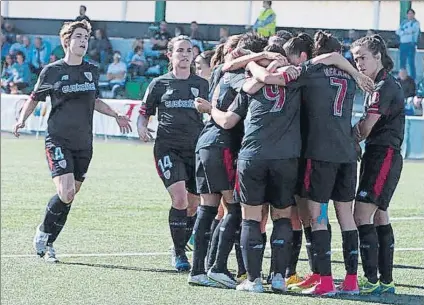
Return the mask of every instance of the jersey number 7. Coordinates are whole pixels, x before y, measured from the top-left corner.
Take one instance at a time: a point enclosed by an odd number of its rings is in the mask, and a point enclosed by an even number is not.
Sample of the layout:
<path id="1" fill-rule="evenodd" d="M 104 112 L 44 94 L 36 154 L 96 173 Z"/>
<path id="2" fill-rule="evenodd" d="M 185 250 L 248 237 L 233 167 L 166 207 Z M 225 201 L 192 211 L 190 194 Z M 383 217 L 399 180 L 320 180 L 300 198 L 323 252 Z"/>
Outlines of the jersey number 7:
<path id="1" fill-rule="evenodd" d="M 285 103 L 286 97 L 286 93 L 284 88 L 276 85 L 266 85 L 263 89 L 263 93 L 266 99 L 273 101 L 274 103 L 273 107 L 270 110 L 270 112 L 280 112 L 282 109 Z"/>
<path id="2" fill-rule="evenodd" d="M 342 116 L 343 106 L 347 91 L 347 86 L 348 84 L 346 79 L 343 79 L 334 77 L 330 77 L 330 85 L 333 86 L 337 87 L 337 91 L 333 106 L 333 115 L 336 116 L 340 117 Z"/>

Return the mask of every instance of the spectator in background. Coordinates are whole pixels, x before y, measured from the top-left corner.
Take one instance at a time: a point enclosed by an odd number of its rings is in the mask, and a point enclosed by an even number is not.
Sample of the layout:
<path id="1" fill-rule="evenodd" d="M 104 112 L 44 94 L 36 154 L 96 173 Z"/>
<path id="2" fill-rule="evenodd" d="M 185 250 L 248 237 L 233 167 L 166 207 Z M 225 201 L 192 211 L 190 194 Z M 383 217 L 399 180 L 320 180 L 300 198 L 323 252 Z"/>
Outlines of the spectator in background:
<path id="1" fill-rule="evenodd" d="M 172 38 L 170 34 L 167 30 L 167 23 L 163 20 L 160 24 L 159 31 L 154 34 L 151 40 L 153 45 L 152 50 L 166 50 L 167 48 L 168 41 Z"/>
<path id="2" fill-rule="evenodd" d="M 58 45 L 53 49 L 52 53 L 57 59 L 61 59 L 64 58 L 65 54 L 65 53 L 61 44 Z"/>
<path id="3" fill-rule="evenodd" d="M 400 68 L 406 68 L 406 62 L 408 62 L 410 69 L 410 73 L 411 77 L 415 80 L 416 76 L 415 59 L 416 49 L 418 44 L 418 40 L 420 36 L 420 24 L 415 18 L 415 12 L 413 9 L 409 9 L 407 13 L 407 19 L 402 22 L 400 26 L 396 32 L 400 39 L 399 53 L 400 59 Z"/>
<path id="4" fill-rule="evenodd" d="M 272 1 L 263 1 L 263 9 L 260 13 L 260 14 L 255 23 L 253 26 L 254 31 L 258 33 L 261 36 L 267 38 L 275 34 L 276 28 L 276 15 L 272 8 L 271 9 L 272 3 Z"/>
<path id="5" fill-rule="evenodd" d="M 219 37 L 220 35 L 219 43 L 221 44 L 226 42 L 229 36 L 229 29 L 226 27 L 221 27 L 219 31 Z"/>
<path id="6" fill-rule="evenodd" d="M 11 47 L 11 44 L 7 41 L 7 37 L 5 35 L 1 34 L 0 40 L 1 44 L 1 53 L 2 61 L 6 55 L 9 54 L 9 51 Z"/>
<path id="7" fill-rule="evenodd" d="M 4 24 L 3 35 L 7 36 L 6 37 L 6 39 L 11 45 L 16 42 L 16 33 L 14 27 L 12 23 L 8 21 L 5 21 Z"/>
<path id="8" fill-rule="evenodd" d="M 423 116 L 424 95 L 424 77 L 418 84 L 416 95 L 413 99 L 412 108 L 412 115 L 419 116 Z"/>
<path id="9" fill-rule="evenodd" d="M 32 51 L 33 47 L 32 45 L 29 37 L 25 35 L 23 35 L 22 38 L 23 47 L 25 51 L 24 54 L 26 55 L 25 62 L 29 64 L 29 65 L 31 64 L 32 56 Z"/>
<path id="10" fill-rule="evenodd" d="M 193 58 L 197 58 L 197 56 L 199 56 L 201 52 L 200 48 L 196 45 L 193 45 L 192 49 L 193 57 Z"/>
<path id="11" fill-rule="evenodd" d="M 53 63 L 57 61 L 58 59 L 55 54 L 52 53 L 50 56 L 49 61 L 49 63 Z"/>
<path id="12" fill-rule="evenodd" d="M 353 55 L 352 54 L 350 49 L 353 42 L 359 38 L 355 30 L 353 29 L 352 29 L 348 31 L 348 37 L 345 38 L 342 43 L 342 53 L 345 58 L 354 65 Z"/>
<path id="13" fill-rule="evenodd" d="M 22 52 L 25 56 L 27 55 L 27 51 L 23 43 L 23 36 L 18 34 L 16 36 L 16 42 L 10 47 L 9 54 L 13 56 L 15 56 L 18 51 Z"/>
<path id="14" fill-rule="evenodd" d="M 29 86 L 29 85 L 31 78 L 31 74 L 29 66 L 25 61 L 25 56 L 22 52 L 18 51 L 16 54 L 16 61 L 13 65 L 12 68 L 13 78 L 11 82 L 9 83 L 10 93 L 12 94 L 16 94 L 20 93 L 21 90 Z"/>
<path id="15" fill-rule="evenodd" d="M 377 34 L 377 32 L 376 31 L 372 29 L 368 29 L 366 33 L 366 36 L 371 36 Z"/>
<path id="16" fill-rule="evenodd" d="M 129 66 L 128 71 L 131 75 L 133 77 L 139 76 L 143 76 L 148 68 L 148 64 L 144 55 L 143 50 L 143 46 L 137 45 L 134 50 L 135 54 L 132 57 L 129 63 Z"/>
<path id="17" fill-rule="evenodd" d="M 75 21 L 80 21 L 85 20 L 89 22 L 90 24 L 91 22 L 91 21 L 87 15 L 86 14 L 87 9 L 86 6 L 82 5 L 81 5 L 79 9 L 79 16 L 76 17 Z"/>
<path id="18" fill-rule="evenodd" d="M 13 77 L 13 63 L 14 65 L 13 59 L 11 55 L 7 54 L 5 57 L 5 60 L 2 67 L 1 76 L 1 82 L 2 92 L 10 93 L 9 92 L 9 83 L 12 81 Z"/>
<path id="19" fill-rule="evenodd" d="M 127 67 L 125 63 L 121 61 L 121 55 L 119 51 L 115 51 L 113 57 L 113 62 L 108 66 L 107 73 L 107 78 L 109 82 L 109 86 L 112 90 L 116 85 L 120 86 L 124 86 L 125 84 L 127 69 Z"/>
<path id="20" fill-rule="evenodd" d="M 404 98 L 414 97 L 416 93 L 416 85 L 414 79 L 411 78 L 408 74 L 406 69 L 402 68 L 401 68 L 398 74 L 398 80 L 400 83 L 402 87 L 404 94 Z"/>
<path id="21" fill-rule="evenodd" d="M 192 21 L 190 26 L 191 30 L 190 39 L 193 45 L 194 46 L 198 46 L 198 47 L 200 50 L 200 52 L 203 52 L 204 49 L 203 44 L 203 38 L 200 32 L 199 31 L 199 27 L 197 22 L 196 21 Z"/>
<path id="22" fill-rule="evenodd" d="M 111 58 L 113 53 L 113 49 L 111 44 L 103 29 L 97 29 L 95 32 L 95 37 L 90 39 L 89 46 L 88 54 L 91 59 L 96 62 L 100 64 L 99 71 L 105 71 L 107 65 L 111 62 Z"/>
<path id="23" fill-rule="evenodd" d="M 184 34 L 182 27 L 178 26 L 176 26 L 174 32 L 174 37 L 177 37 L 181 35 L 185 35 Z"/>
<path id="24" fill-rule="evenodd" d="M 43 42 L 42 38 L 37 36 L 34 40 L 34 47 L 32 48 L 31 61 L 31 68 L 33 73 L 37 75 L 39 75 L 39 74 L 45 65 L 48 64 L 50 55 L 50 45 L 47 43 Z"/>
<path id="25" fill-rule="evenodd" d="M 133 43 L 132 46 L 131 50 L 132 51 L 128 52 L 126 60 L 127 63 L 130 63 L 134 55 L 136 54 L 135 49 L 139 46 L 143 48 L 144 51 L 144 42 L 142 38 L 136 38 Z"/>

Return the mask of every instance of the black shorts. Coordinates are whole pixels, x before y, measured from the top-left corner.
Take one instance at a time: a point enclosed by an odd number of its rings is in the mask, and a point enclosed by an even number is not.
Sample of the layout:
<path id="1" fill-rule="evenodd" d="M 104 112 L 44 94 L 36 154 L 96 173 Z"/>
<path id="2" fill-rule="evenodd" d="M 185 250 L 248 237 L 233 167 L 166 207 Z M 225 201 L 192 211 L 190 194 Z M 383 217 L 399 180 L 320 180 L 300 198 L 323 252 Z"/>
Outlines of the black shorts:
<path id="1" fill-rule="evenodd" d="M 45 140 L 45 146 L 46 156 L 49 168 L 51 172 L 52 178 L 66 174 L 73 173 L 76 181 L 83 182 L 85 178 L 87 172 L 91 161 L 93 152 L 92 148 L 85 150 L 72 150 L 68 149 L 53 139 L 50 138 Z"/>
<path id="2" fill-rule="evenodd" d="M 196 174 L 197 192 L 200 194 L 205 194 L 220 193 L 223 191 L 234 189 L 236 166 L 234 158 L 234 155 L 229 148 L 219 147 L 209 147 L 200 149 L 196 154 Z"/>
<path id="3" fill-rule="evenodd" d="M 306 198 L 319 203 L 328 203 L 330 199 L 334 201 L 345 202 L 349 202 L 354 200 L 355 196 L 357 176 L 357 162 L 347 163 L 337 163 L 307 159 L 305 167 L 305 172 L 303 180 L 303 188 L 302 193 L 306 194 Z"/>
<path id="4" fill-rule="evenodd" d="M 197 194 L 195 174 L 195 148 L 187 150 L 180 150 L 172 148 L 170 144 L 163 144 L 157 141 L 156 140 L 154 147 L 154 153 L 155 163 L 158 174 L 166 188 L 179 181 L 185 181 L 187 191 L 193 194 Z"/>
<path id="5" fill-rule="evenodd" d="M 304 157 L 300 157 L 298 163 L 298 172 L 296 189 L 295 194 L 296 195 L 302 198 L 307 198 L 307 195 L 304 189 L 303 185 L 305 173 L 306 165 L 306 160 Z"/>
<path id="6" fill-rule="evenodd" d="M 298 166 L 298 161 L 296 157 L 292 159 L 276 160 L 238 160 L 237 165 L 237 173 L 235 189 L 236 197 L 240 197 L 240 202 L 252 206 L 261 205 L 267 202 L 276 208 L 282 209 L 290 206 L 294 204 L 294 195 L 296 187 Z"/>
<path id="7" fill-rule="evenodd" d="M 400 178 L 403 166 L 403 159 L 400 152 L 389 147 L 379 146 L 367 146 L 363 156 L 360 169 L 360 174 L 359 185 L 356 197 L 357 201 L 368 203 L 372 203 L 378 206 L 379 209 L 385 211 L 388 207 L 391 199 L 394 193 Z"/>

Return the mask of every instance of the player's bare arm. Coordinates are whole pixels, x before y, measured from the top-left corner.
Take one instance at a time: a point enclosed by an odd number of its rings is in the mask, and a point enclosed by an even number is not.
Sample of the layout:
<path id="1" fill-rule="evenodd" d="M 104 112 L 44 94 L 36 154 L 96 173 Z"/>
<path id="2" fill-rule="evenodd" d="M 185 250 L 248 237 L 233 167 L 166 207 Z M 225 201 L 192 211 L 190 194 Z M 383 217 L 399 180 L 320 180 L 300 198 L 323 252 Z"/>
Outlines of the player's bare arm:
<path id="1" fill-rule="evenodd" d="M 244 92 L 245 92 L 250 95 L 252 95 L 258 92 L 265 84 L 253 78 L 250 78 L 244 83 L 242 88 Z"/>
<path id="2" fill-rule="evenodd" d="M 257 53 L 253 53 L 239 57 L 225 63 L 222 70 L 224 72 L 231 71 L 243 68 L 245 68 L 247 64 L 251 62 L 255 62 L 265 60 L 271 61 L 278 60 L 287 60 L 284 56 L 278 53 L 264 51 L 264 52 Z"/>
<path id="3" fill-rule="evenodd" d="M 273 85 L 284 86 L 291 81 L 298 78 L 300 74 L 299 69 L 293 66 L 288 66 L 279 68 L 276 73 L 272 73 L 265 68 L 261 66 L 254 62 L 250 62 L 247 66 L 247 69 L 251 71 L 253 77 L 257 80 L 261 82 L 266 84 Z M 281 66 L 283 66 L 283 62 L 280 62 Z"/>
<path id="4" fill-rule="evenodd" d="M 131 132 L 132 128 L 130 124 L 130 119 L 125 115 L 120 114 L 114 110 L 107 104 L 101 100 L 100 99 L 96 99 L 95 104 L 95 110 L 105 115 L 110 116 L 115 118 L 120 128 L 121 132 L 125 134 Z"/>
<path id="5" fill-rule="evenodd" d="M 225 129 L 230 129 L 234 127 L 241 119 L 241 117 L 235 113 L 229 110 L 225 112 L 222 111 L 214 107 L 213 107 L 211 111 L 211 115 L 216 123 L 220 126 Z M 229 109 L 232 109 L 232 107 L 234 103 L 230 105 Z"/>
<path id="6" fill-rule="evenodd" d="M 332 52 L 334 53 L 329 53 L 320 55 L 316 57 L 311 60 L 312 64 L 318 64 L 320 63 L 326 65 L 333 65 L 340 69 L 345 71 L 351 75 L 355 80 L 358 85 L 363 91 L 370 92 L 374 91 L 374 83 L 371 78 L 361 73 L 351 65 L 349 61 L 340 54 L 336 52 Z"/>
<path id="7" fill-rule="evenodd" d="M 354 126 L 355 130 L 355 133 L 357 141 L 360 142 L 366 139 L 371 132 L 375 124 L 377 123 L 381 116 L 381 114 L 373 113 L 367 113 L 367 115 L 362 119 Z"/>
<path id="8" fill-rule="evenodd" d="M 25 126 L 25 123 L 29 116 L 32 114 L 38 103 L 38 101 L 34 100 L 30 97 L 25 101 L 21 110 L 19 118 L 15 125 L 13 130 L 13 134 L 17 137 L 21 136 L 20 135 L 19 130 Z"/>
<path id="9" fill-rule="evenodd" d="M 140 139 L 146 142 L 150 141 L 153 138 L 147 126 L 149 121 L 150 116 L 142 115 L 140 114 L 137 120 L 137 129 Z"/>

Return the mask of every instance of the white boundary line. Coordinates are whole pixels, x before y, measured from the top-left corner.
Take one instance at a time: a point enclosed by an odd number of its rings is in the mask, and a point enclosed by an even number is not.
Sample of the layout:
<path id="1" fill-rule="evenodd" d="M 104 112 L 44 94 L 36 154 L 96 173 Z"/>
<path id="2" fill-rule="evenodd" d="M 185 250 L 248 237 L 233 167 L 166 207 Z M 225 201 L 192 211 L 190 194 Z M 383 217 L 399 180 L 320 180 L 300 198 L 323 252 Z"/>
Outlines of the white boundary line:
<path id="1" fill-rule="evenodd" d="M 107 253 L 94 253 L 66 254 L 56 255 L 59 257 L 100 257 L 126 257 L 149 256 L 161 256 L 170 255 L 170 251 L 165 252 L 137 252 Z M 9 255 L 1 255 L 1 258 L 34 258 L 37 256 L 34 254 L 13 254 Z M 417 252 L 424 251 L 424 248 L 395 248 L 395 252 Z M 335 248 L 337 249 L 332 249 L 332 252 L 341 252 L 344 250 L 340 248 Z M 268 251 L 271 248 L 267 247 Z M 305 251 L 303 248 L 301 252 Z"/>

